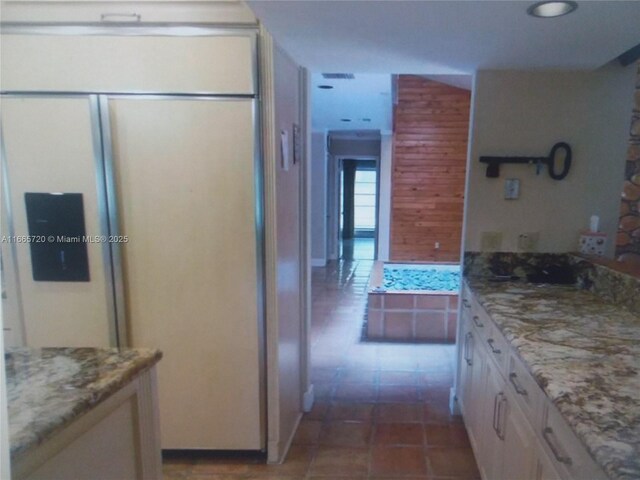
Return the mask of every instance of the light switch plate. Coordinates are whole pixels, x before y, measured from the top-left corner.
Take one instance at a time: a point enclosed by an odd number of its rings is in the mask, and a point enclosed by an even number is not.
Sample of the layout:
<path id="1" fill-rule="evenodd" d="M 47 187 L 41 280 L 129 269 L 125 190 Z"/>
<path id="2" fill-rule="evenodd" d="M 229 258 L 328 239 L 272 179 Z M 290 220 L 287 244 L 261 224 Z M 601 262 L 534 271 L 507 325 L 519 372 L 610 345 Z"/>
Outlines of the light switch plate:
<path id="1" fill-rule="evenodd" d="M 503 235 L 502 232 L 481 232 L 481 251 L 487 252 L 488 251 L 500 251 L 502 244 Z"/>
<path id="2" fill-rule="evenodd" d="M 508 200 L 513 200 L 519 198 L 520 188 L 520 180 L 518 179 L 511 178 L 505 180 L 504 194 L 504 198 Z"/>

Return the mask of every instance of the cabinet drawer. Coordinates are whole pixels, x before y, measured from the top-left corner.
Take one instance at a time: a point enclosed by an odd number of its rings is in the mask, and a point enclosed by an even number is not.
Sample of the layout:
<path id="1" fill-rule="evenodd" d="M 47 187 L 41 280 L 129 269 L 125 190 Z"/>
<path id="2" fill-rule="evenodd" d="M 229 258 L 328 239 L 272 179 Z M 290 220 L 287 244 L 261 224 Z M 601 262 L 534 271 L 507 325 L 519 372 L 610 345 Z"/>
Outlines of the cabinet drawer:
<path id="1" fill-rule="evenodd" d="M 532 425 L 537 428 L 540 424 L 542 395 L 543 394 L 534 379 L 524 366 L 521 360 L 513 353 L 509 356 L 506 374 L 507 386 L 518 404 L 529 420 Z"/>
<path id="2" fill-rule="evenodd" d="M 554 406 L 547 400 L 544 410 L 542 426 L 540 432 L 541 442 L 545 451 L 552 460 L 555 468 L 565 479 L 578 479 L 603 480 L 607 477 L 600 467 L 596 464 L 580 441 Z"/>

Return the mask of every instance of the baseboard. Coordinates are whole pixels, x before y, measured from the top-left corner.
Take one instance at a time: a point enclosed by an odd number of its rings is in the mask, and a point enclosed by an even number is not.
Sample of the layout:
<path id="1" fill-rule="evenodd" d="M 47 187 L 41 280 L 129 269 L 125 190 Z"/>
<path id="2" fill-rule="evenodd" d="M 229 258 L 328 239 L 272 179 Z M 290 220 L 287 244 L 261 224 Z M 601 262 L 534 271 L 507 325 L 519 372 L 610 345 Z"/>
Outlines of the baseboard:
<path id="1" fill-rule="evenodd" d="M 295 425 L 290 435 L 285 444 L 285 446 L 281 453 L 278 448 L 281 442 L 268 442 L 268 450 L 267 463 L 272 464 L 279 464 L 283 463 L 287 455 L 292 443 L 302 418 L 302 412 L 296 417 Z"/>
<path id="2" fill-rule="evenodd" d="M 309 412 L 312 410 L 315 399 L 314 388 L 313 384 L 311 384 L 307 390 L 303 395 L 303 411 L 305 412 Z"/>
<path id="3" fill-rule="evenodd" d="M 312 258 L 311 261 L 311 266 L 314 267 L 322 267 L 326 266 L 327 262 L 327 260 L 323 258 Z"/>
<path id="4" fill-rule="evenodd" d="M 451 387 L 450 389 L 449 406 L 450 413 L 453 415 L 461 415 L 461 413 L 459 405 L 457 401 L 456 392 L 455 388 Z"/>

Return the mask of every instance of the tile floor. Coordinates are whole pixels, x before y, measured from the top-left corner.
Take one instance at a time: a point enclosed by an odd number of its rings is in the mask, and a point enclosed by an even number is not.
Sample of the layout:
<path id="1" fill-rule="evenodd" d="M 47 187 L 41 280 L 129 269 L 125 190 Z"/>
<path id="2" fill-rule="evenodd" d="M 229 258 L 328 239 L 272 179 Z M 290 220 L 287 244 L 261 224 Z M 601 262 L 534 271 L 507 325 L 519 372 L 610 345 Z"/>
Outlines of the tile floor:
<path id="1" fill-rule="evenodd" d="M 449 390 L 453 381 L 454 345 L 373 343 L 361 341 L 362 321 L 365 306 L 367 282 L 372 261 L 335 261 L 325 268 L 314 268 L 313 275 L 312 359 L 312 380 L 315 386 L 316 402 L 312 411 L 304 416 L 293 442 L 289 455 L 282 465 L 266 465 L 257 459 L 227 458 L 179 458 L 165 461 L 165 479 L 234 480 L 343 480 L 404 479 L 408 480 L 477 479 L 479 475 L 464 427 L 458 418 L 448 414 Z"/>

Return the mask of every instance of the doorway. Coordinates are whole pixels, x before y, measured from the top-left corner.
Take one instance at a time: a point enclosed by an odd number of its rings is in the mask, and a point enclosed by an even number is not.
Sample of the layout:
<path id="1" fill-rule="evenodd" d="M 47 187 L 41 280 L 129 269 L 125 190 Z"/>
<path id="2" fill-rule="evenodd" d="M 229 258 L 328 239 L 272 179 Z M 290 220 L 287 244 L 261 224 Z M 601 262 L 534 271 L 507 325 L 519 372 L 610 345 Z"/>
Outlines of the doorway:
<path id="1" fill-rule="evenodd" d="M 377 251 L 378 211 L 378 194 L 379 190 L 378 181 L 378 159 L 361 159 L 345 158 L 340 160 L 340 184 L 339 218 L 340 222 L 339 235 L 339 258 L 343 260 L 375 260 Z"/>

